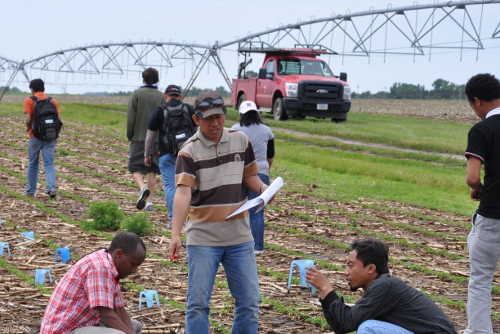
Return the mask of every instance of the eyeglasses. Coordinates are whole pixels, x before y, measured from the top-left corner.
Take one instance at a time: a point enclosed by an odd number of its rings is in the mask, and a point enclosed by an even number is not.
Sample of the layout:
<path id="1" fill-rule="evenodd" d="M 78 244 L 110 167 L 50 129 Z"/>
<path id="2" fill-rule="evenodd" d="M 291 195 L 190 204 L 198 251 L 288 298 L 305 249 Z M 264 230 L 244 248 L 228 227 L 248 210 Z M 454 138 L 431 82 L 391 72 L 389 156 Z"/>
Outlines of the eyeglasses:
<path id="1" fill-rule="evenodd" d="M 201 102 L 197 105 L 195 106 L 195 110 L 202 112 L 211 109 L 216 108 L 220 108 L 224 106 L 224 100 L 221 98 L 215 98 L 217 99 L 210 98 L 206 98 Z"/>

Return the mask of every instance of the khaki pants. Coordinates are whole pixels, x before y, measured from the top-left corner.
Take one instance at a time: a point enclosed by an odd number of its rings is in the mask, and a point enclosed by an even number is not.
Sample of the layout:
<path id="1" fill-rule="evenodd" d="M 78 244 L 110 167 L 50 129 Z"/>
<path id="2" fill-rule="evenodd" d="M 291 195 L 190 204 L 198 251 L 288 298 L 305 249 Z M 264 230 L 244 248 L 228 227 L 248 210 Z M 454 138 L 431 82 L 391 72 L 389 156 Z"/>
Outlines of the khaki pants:
<path id="1" fill-rule="evenodd" d="M 70 332 L 70 334 L 123 334 L 124 332 L 114 329 L 105 327 L 105 326 L 101 324 L 101 326 L 93 326 L 78 328 Z M 142 325 L 139 321 L 135 320 L 132 319 L 132 323 L 136 334 L 141 334 L 142 330 Z"/>

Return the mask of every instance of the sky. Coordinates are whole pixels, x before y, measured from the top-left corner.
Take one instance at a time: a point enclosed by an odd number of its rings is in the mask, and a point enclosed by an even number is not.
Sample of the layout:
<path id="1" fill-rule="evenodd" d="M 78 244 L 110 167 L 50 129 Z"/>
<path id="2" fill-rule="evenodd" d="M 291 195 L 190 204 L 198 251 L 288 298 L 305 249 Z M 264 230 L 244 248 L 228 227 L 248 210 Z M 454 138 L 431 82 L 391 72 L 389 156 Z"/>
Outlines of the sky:
<path id="1" fill-rule="evenodd" d="M 90 0 L 77 2 L 64 0 L 53 0 L 44 2 L 42 12 L 38 1 L 26 0 L 22 1 L 5 1 L 0 4 L 2 15 L 0 22 L 0 56 L 17 61 L 27 60 L 59 50 L 92 44 L 115 43 L 134 41 L 170 41 L 184 43 L 212 44 L 216 41 L 229 42 L 253 33 L 300 21 L 307 21 L 339 14 L 363 12 L 373 9 L 393 8 L 428 4 L 439 1 L 433 0 L 419 2 L 402 0 L 385 1 L 381 0 L 253 0 L 249 1 L 233 0 L 208 0 L 170 1 L 150 0 L 143 2 L 126 0 L 118 1 L 111 0 L 103 1 Z M 461 53 L 457 51 L 441 53 L 434 51 L 433 55 L 415 58 L 411 56 L 329 57 L 328 62 L 334 73 L 346 72 L 352 90 L 356 92 L 389 90 L 395 81 L 422 85 L 429 90 L 436 79 L 441 78 L 456 84 L 464 84 L 473 74 L 488 72 L 500 77 L 498 58 L 500 51 L 500 39 L 485 41 L 486 50 Z M 100 84 L 99 77 L 86 81 L 84 86 L 81 82 L 66 85 L 60 84 L 54 74 L 40 74 L 48 83 L 45 91 L 53 93 L 83 93 L 87 91 L 103 91 L 115 89 Z M 193 85 L 202 88 L 213 88 L 226 85 L 214 65 L 205 68 Z M 185 86 L 189 80 L 192 69 L 184 67 L 170 70 L 163 77 L 160 72 L 160 89 L 164 89 L 170 82 Z M 500 4 L 486 6 L 481 35 L 491 34 L 500 21 Z M 238 59 L 235 45 L 224 51 L 222 60 L 230 78 L 236 78 Z M 117 78 L 121 82 L 120 90 L 129 91 L 141 84 L 140 72 Z M 26 91 L 28 84 L 23 76 L 18 75 L 12 85 Z M 257 72 L 262 59 L 257 57 L 249 68 Z M 0 87 L 8 81 L 10 75 L 0 72 Z"/>

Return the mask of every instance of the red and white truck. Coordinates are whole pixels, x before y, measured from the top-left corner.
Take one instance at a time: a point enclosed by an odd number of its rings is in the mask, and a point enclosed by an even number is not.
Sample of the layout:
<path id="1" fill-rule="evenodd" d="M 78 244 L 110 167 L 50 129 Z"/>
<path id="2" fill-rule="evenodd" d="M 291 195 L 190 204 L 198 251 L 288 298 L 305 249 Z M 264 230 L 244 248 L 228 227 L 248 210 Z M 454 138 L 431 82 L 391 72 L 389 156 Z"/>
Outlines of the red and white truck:
<path id="1" fill-rule="evenodd" d="M 237 108 L 243 100 L 253 100 L 261 111 L 272 112 L 275 120 L 285 120 L 289 117 L 302 118 L 306 116 L 321 118 L 330 118 L 335 122 L 345 121 L 351 105 L 351 93 L 346 73 L 340 73 L 340 77 L 334 76 L 327 63 L 316 57 L 327 52 L 325 50 L 298 48 L 279 49 L 252 51 L 245 52 L 265 52 L 265 58 L 262 67 L 259 71 L 258 77 L 246 78 L 245 73 L 245 68 L 252 60 L 241 64 L 237 79 L 233 79 L 231 101 Z"/>

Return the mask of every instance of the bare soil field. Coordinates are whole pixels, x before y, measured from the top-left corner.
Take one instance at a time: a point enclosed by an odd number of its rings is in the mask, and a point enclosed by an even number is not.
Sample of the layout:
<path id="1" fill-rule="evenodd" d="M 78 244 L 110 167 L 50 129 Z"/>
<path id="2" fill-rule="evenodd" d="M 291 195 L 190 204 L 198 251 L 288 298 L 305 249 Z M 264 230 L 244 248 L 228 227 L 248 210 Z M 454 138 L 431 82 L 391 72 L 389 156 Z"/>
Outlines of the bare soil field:
<path id="1" fill-rule="evenodd" d="M 261 300 L 259 333 L 330 333 L 328 327 L 322 326 L 322 313 L 318 298 L 305 287 L 300 287 L 296 271 L 291 291 L 287 294 L 287 283 L 291 260 L 313 258 L 339 292 L 351 303 L 361 296 L 361 292 L 350 293 L 342 273 L 346 255 L 345 247 L 356 238 L 372 237 L 385 239 L 390 245 L 391 267 L 392 273 L 428 294 L 455 323 L 458 330 L 463 331 L 466 325 L 465 306 L 469 271 L 466 238 L 469 231 L 468 217 L 408 206 L 393 202 L 370 202 L 361 200 L 348 203 L 315 196 L 311 185 L 289 184 L 290 189 L 303 189 L 299 191 L 282 191 L 266 210 L 266 252 L 257 258 L 261 291 Z M 23 195 L 26 183 L 27 147 L 23 115 L 2 115 L 3 126 L 0 132 L 0 189 L 1 209 L 0 242 L 9 242 L 11 257 L 5 248 L 0 263 L 0 333 L 37 333 L 44 310 L 52 289 L 72 264 L 81 256 L 108 245 L 113 233 L 95 234 L 82 230 L 80 223 L 84 221 L 90 201 L 116 200 L 127 216 L 135 213 L 136 189 L 127 170 L 127 143 L 121 138 L 103 137 L 98 128 L 65 122 L 64 134 L 58 141 L 58 155 L 56 159 L 59 193 L 56 200 L 49 200 L 43 191 L 44 175 L 40 174 L 38 193 L 33 199 Z M 148 257 L 137 274 L 122 281 L 122 290 L 131 315 L 145 324 L 144 333 L 184 333 L 184 314 L 187 286 L 187 264 L 184 250 L 179 262 L 172 263 L 166 259 L 170 232 L 164 229 L 166 219 L 161 180 L 158 179 L 154 211 L 149 216 L 157 229 L 144 239 L 148 249 Z M 215 285 L 211 302 L 211 333 L 230 333 L 233 316 L 232 299 L 221 268 Z M 403 115 L 469 121 L 467 114 L 471 113 L 465 101 L 445 102 L 438 107 L 430 103 L 405 108 Z M 156 290 L 161 298 L 159 307 L 138 309 L 139 293 L 142 289 Z M 40 286 L 34 284 L 34 269 L 51 269 L 54 282 Z M 54 263 L 54 250 L 59 247 L 70 247 L 72 260 L 67 264 Z M 499 295 L 500 276 L 496 275 L 493 308 L 496 315 L 500 312 Z M 21 242 L 22 231 L 34 231 L 36 240 Z M 494 320 L 495 332 L 500 331 L 500 320 Z M 98 101 L 92 96 L 92 103 L 113 103 L 108 100 Z M 390 113 L 395 111 L 388 106 L 379 108 Z M 62 96 L 57 99 L 63 103 L 71 102 Z M 357 99 L 352 108 L 369 108 L 357 104 Z M 374 106 L 370 112 L 379 112 Z"/>
<path id="2" fill-rule="evenodd" d="M 472 111 L 466 100 L 420 100 L 396 99 L 392 100 L 386 99 L 353 99 L 352 106 L 350 112 L 354 113 L 358 112 L 378 114 L 392 114 L 401 116 L 430 118 L 442 120 L 459 121 L 470 123 L 477 123 L 477 117 Z M 125 96 L 97 96 L 75 95 L 54 95 L 55 98 L 62 103 L 86 103 L 109 104 L 127 104 L 129 98 Z M 1 102 L 6 103 L 20 103 L 24 101 L 25 96 L 18 96 L 6 95 Z M 185 97 L 185 103 L 194 104 L 194 97 Z M 229 102 L 229 98 L 225 98 L 226 102 Z"/>
<path id="3" fill-rule="evenodd" d="M 358 112 L 378 114 L 392 114 L 401 116 L 430 118 L 440 120 L 459 121 L 473 124 L 477 122 L 477 116 L 474 114 L 466 100 L 412 100 L 402 99 L 398 100 L 364 99 L 355 99 L 352 103 L 352 107 L 350 112 Z"/>

